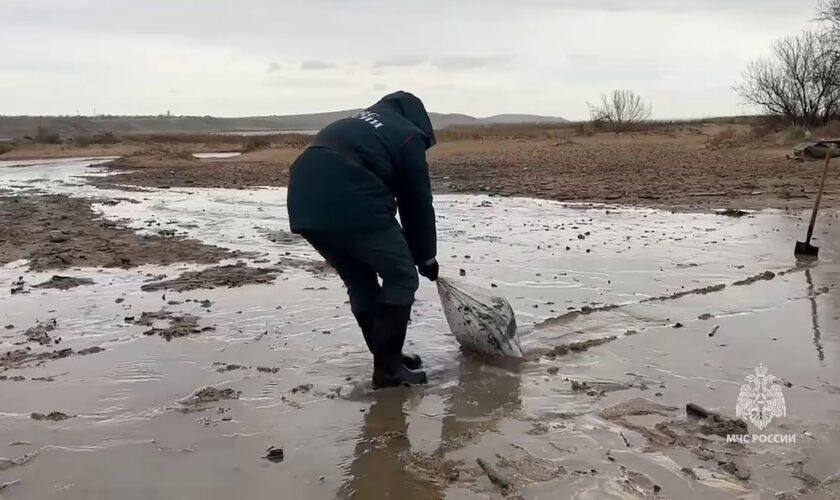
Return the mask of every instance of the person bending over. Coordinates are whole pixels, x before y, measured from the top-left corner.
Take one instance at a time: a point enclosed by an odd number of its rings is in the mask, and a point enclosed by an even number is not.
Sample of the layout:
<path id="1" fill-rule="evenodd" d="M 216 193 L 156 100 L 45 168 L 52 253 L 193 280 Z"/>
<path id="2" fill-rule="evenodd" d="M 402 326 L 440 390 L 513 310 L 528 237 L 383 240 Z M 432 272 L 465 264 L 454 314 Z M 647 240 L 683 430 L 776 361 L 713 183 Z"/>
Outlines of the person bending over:
<path id="1" fill-rule="evenodd" d="M 322 129 L 291 166 L 287 202 L 291 231 L 305 238 L 335 269 L 346 286 L 352 310 L 374 360 L 373 386 L 377 388 L 427 383 L 419 355 L 402 353 L 412 306 L 419 283 L 418 272 L 433 282 L 437 280 L 439 268 L 436 258 L 436 228 L 426 153 L 435 143 L 434 131 L 422 101 L 410 93 L 400 91 L 388 95 L 357 115 L 339 120 Z"/>

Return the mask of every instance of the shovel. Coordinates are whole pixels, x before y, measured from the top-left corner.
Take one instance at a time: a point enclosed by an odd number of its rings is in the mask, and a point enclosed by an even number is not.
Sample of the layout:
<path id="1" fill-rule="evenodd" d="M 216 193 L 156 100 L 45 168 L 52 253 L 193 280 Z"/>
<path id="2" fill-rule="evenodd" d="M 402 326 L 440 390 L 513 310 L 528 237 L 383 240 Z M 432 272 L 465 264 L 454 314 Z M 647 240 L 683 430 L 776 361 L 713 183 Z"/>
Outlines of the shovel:
<path id="1" fill-rule="evenodd" d="M 816 258 L 819 253 L 819 248 L 810 244 L 818 212 L 826 181 L 828 170 L 832 155 L 830 150 L 827 151 L 820 185 L 817 194 L 805 242 L 797 241 L 795 247 L 795 255 L 799 257 L 811 257 Z"/>

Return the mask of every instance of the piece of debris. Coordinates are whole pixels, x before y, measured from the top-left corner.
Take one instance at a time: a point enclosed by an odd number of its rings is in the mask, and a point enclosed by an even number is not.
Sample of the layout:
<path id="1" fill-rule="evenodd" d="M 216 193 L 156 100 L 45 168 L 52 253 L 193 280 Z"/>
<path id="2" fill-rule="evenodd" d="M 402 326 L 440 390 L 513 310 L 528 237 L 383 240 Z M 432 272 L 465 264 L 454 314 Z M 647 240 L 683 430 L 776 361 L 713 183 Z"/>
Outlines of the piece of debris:
<path id="1" fill-rule="evenodd" d="M 180 403 L 183 407 L 179 410 L 184 413 L 191 413 L 201 411 L 205 409 L 203 405 L 207 403 L 216 402 L 223 400 L 233 400 L 239 398 L 241 392 L 231 388 L 219 389 L 211 386 L 207 386 L 196 391 L 191 395 L 181 400 Z"/>
<path id="2" fill-rule="evenodd" d="M 77 351 L 77 354 L 84 356 L 84 355 L 95 354 L 104 351 L 105 349 L 101 347 L 97 346 L 93 346 L 88 348 L 87 348 Z"/>
<path id="3" fill-rule="evenodd" d="M 0 483 L 0 492 L 1 492 L 6 489 L 19 483 L 20 483 L 20 480 L 11 480 L 13 481 L 3 482 L 5 483 Z"/>
<path id="4" fill-rule="evenodd" d="M 4 328 L 8 330 L 14 329 L 16 327 L 12 324 L 7 324 Z"/>
<path id="5" fill-rule="evenodd" d="M 573 380 L 571 380 L 571 390 L 574 392 L 580 392 L 589 391 L 590 389 L 589 385 L 585 382 L 580 382 Z"/>
<path id="6" fill-rule="evenodd" d="M 477 457 L 476 461 L 490 481 L 493 484 L 502 490 L 506 491 L 512 488 L 512 484 L 510 480 L 505 477 L 494 467 L 482 459 Z"/>
<path id="7" fill-rule="evenodd" d="M 29 453 L 17 458 L 11 459 L 4 458 L 0 458 L 0 471 L 4 471 L 10 469 L 14 467 L 21 466 L 26 464 L 32 460 L 39 454 L 36 450 L 35 452 Z"/>
<path id="8" fill-rule="evenodd" d="M 532 429 L 528 430 L 525 434 L 534 435 L 541 435 L 546 434 L 549 430 L 549 426 L 542 422 L 533 422 L 532 425 Z"/>
<path id="9" fill-rule="evenodd" d="M 656 415 L 669 416 L 678 409 L 660 404 L 645 398 L 633 398 L 603 409 L 599 411 L 600 416 L 606 419 L 611 420 L 619 419 L 628 416 Z"/>
<path id="10" fill-rule="evenodd" d="M 698 480 L 698 476 L 697 475 L 693 469 L 688 467 L 683 467 L 682 469 L 681 467 L 681 472 L 691 479 L 694 480 Z"/>
<path id="11" fill-rule="evenodd" d="M 55 289 L 62 290 L 66 290 L 84 285 L 90 285 L 94 284 L 94 280 L 87 278 L 79 278 L 57 275 L 53 275 L 50 279 L 42 283 L 33 286 L 33 288 Z"/>
<path id="12" fill-rule="evenodd" d="M 238 399 L 240 392 L 231 388 L 219 389 L 211 386 L 207 386 L 195 392 L 191 397 L 191 401 L 200 403 L 213 402 L 223 400 Z"/>
<path id="13" fill-rule="evenodd" d="M 291 389 L 291 393 L 295 394 L 299 392 L 303 393 L 307 393 L 312 389 L 313 385 L 311 384 L 302 384 L 300 385 L 295 387 Z"/>
<path id="14" fill-rule="evenodd" d="M 61 349 L 50 353 L 50 358 L 53 359 L 59 359 L 64 358 L 70 356 L 74 352 L 72 348 L 64 348 L 66 349 Z"/>
<path id="15" fill-rule="evenodd" d="M 22 276 L 17 280 L 13 282 L 10 291 L 12 295 L 24 292 L 25 286 L 25 282 Z"/>
<path id="16" fill-rule="evenodd" d="M 751 472 L 741 460 L 737 461 L 733 460 L 727 461 L 719 461 L 718 464 L 722 470 L 734 476 L 738 479 L 744 481 L 748 480 L 751 476 Z"/>
<path id="17" fill-rule="evenodd" d="M 698 263 L 691 262 L 688 262 L 684 263 L 677 263 L 676 266 L 678 268 L 686 268 L 699 267 Z"/>
<path id="18" fill-rule="evenodd" d="M 716 334 L 720 327 L 719 325 L 716 325 L 708 334 L 709 337 L 713 337 Z"/>
<path id="19" fill-rule="evenodd" d="M 237 364 L 229 364 L 219 363 L 221 366 L 216 371 L 220 373 L 237 370 L 243 369 L 247 368 L 245 366 Z"/>
<path id="20" fill-rule="evenodd" d="M 148 284 L 141 286 L 141 290 L 147 292 L 166 290 L 181 292 L 202 288 L 211 289 L 219 287 L 234 288 L 249 284 L 265 284 L 272 283 L 275 279 L 280 270 L 269 268 L 256 268 L 247 266 L 243 262 L 238 264 L 213 267 L 199 271 L 188 271 L 173 279 Z"/>
<path id="21" fill-rule="evenodd" d="M 551 375 L 556 375 L 559 371 L 559 367 L 554 366 L 547 368 L 547 372 Z"/>
<path id="22" fill-rule="evenodd" d="M 270 367 L 260 366 L 256 368 L 259 372 L 275 374 L 279 372 L 279 368 L 274 367 Z"/>
<path id="23" fill-rule="evenodd" d="M 33 420 L 61 421 L 66 420 L 72 418 L 72 417 L 62 412 L 55 411 L 45 414 L 34 412 L 29 416 Z"/>
<path id="24" fill-rule="evenodd" d="M 462 277 L 466 276 L 466 270 L 464 269 L 459 269 L 459 275 Z"/>
<path id="25" fill-rule="evenodd" d="M 54 318 L 46 322 L 37 321 L 35 325 L 25 330 L 24 335 L 28 342 L 35 342 L 41 345 L 48 345 L 52 344 L 53 340 L 48 333 L 54 330 L 57 325 L 57 320 Z"/>
<path id="26" fill-rule="evenodd" d="M 148 336 L 159 335 L 170 341 L 174 338 L 187 336 L 191 334 L 214 330 L 212 326 L 199 327 L 198 322 L 199 318 L 195 316 L 188 314 L 181 316 L 175 316 L 172 312 L 162 310 L 154 312 L 143 312 L 135 324 L 152 327 L 143 333 Z M 168 326 L 161 328 L 153 326 L 156 321 L 161 321 L 165 320 L 169 322 Z"/>
<path id="27" fill-rule="evenodd" d="M 733 286 L 740 286 L 749 285 L 759 281 L 766 280 L 771 280 L 775 278 L 776 274 L 771 271 L 765 271 L 765 272 L 733 283 Z"/>
<path id="28" fill-rule="evenodd" d="M 704 420 L 699 430 L 704 434 L 725 437 L 731 434 L 748 434 L 748 425 L 742 420 L 724 416 L 718 413 L 701 407 L 693 403 L 686 404 L 686 415 L 694 417 Z"/>
<path id="29" fill-rule="evenodd" d="M 714 315 L 709 313 L 704 313 L 698 316 L 699 321 L 700 320 L 708 320 L 714 318 Z"/>
<path id="30" fill-rule="evenodd" d="M 750 214 L 743 210 L 731 208 L 727 208 L 727 209 L 717 212 L 718 215 L 733 217 L 739 218 Z"/>
<path id="31" fill-rule="evenodd" d="M 683 328 L 685 326 L 682 323 L 678 322 L 671 327 L 675 329 Z"/>
<path id="32" fill-rule="evenodd" d="M 284 450 L 281 448 L 276 448 L 272 446 L 267 449 L 267 454 L 263 458 L 268 460 L 274 463 L 279 463 L 283 461 L 285 457 L 284 454 Z"/>
<path id="33" fill-rule="evenodd" d="M 556 346 L 549 351 L 545 356 L 551 359 L 571 353 L 577 353 L 584 352 L 590 349 L 613 341 L 617 339 L 616 335 L 607 337 L 599 338 L 565 344 L 563 344 Z"/>

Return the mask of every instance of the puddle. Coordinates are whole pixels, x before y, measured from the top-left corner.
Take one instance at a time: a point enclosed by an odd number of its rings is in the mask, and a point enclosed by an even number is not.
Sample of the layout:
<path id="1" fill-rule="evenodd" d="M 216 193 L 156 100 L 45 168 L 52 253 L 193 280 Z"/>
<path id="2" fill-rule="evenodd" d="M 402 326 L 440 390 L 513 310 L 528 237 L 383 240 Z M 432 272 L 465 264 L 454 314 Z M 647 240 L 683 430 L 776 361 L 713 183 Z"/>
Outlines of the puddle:
<path id="1" fill-rule="evenodd" d="M 463 357 L 449 332 L 432 284 L 420 287 L 407 346 L 422 355 L 431 383 L 423 389 L 372 392 L 367 382 L 372 364 L 349 311 L 343 286 L 334 275 L 281 266 L 272 283 L 227 287 L 223 280 L 208 288 L 157 286 L 180 277 L 214 276 L 196 271 L 238 264 L 145 266 L 129 270 L 79 268 L 60 271 L 63 277 L 93 280 L 94 284 L 63 290 L 28 286 L 50 281 L 55 272 L 33 273 L 21 261 L 0 268 L 0 281 L 10 287 L 23 276 L 22 293 L 0 295 L 0 353 L 19 348 L 27 328 L 57 320 L 48 335 L 61 343 L 31 350 L 73 350 L 62 357 L 38 360 L 0 374 L 25 380 L 0 380 L 0 458 L 41 451 L 24 465 L 0 471 L 0 483 L 20 480 L 3 493 L 12 498 L 97 498 L 120 492 L 121 498 L 190 497 L 225 498 L 233 495 L 303 497 L 499 498 L 500 491 L 476 462 L 477 457 L 505 476 L 524 498 L 732 498 L 739 495 L 767 496 L 804 486 L 789 463 L 803 461 L 805 471 L 820 480 L 840 469 L 840 434 L 835 423 L 840 412 L 840 264 L 840 226 L 836 212 L 821 215 L 816 244 L 822 247 L 820 264 L 799 269 L 791 254 L 808 221 L 797 214 L 764 212 L 736 218 L 704 213 L 673 213 L 650 209 L 574 205 L 536 200 L 453 195 L 437 197 L 440 273 L 493 289 L 510 300 L 527 334 L 522 338 L 527 361 L 511 366 Z M 289 234 L 284 190 L 181 189 L 105 190 L 86 185 L 84 176 L 107 174 L 94 165 L 109 159 L 75 159 L 45 162 L 0 162 L 0 192 L 43 192 L 119 201 L 92 205 L 103 216 L 147 234 L 176 234 L 247 253 L 246 265 L 263 269 L 289 258 L 320 261 L 305 242 Z M 752 473 L 747 481 L 726 472 L 731 467 L 682 446 L 650 448 L 642 428 L 628 428 L 598 415 L 600 410 L 640 396 L 677 410 L 659 419 L 682 421 L 688 401 L 733 417 L 741 385 L 759 363 L 791 385 L 783 387 L 788 412 L 762 432 L 796 434 L 796 444 L 749 444 L 742 457 Z M 181 401 L 205 387 L 236 391 L 239 397 L 210 402 L 196 412 L 183 413 Z M 176 327 L 177 317 L 190 319 L 185 336 L 144 335 Z M 75 415 L 59 422 L 31 420 L 31 413 Z M 282 464 L 262 459 L 270 446 L 284 449 Z M 775 277 L 733 285 L 770 270 Z M 657 423 L 632 420 L 631 427 Z M 615 336 L 610 342 L 585 342 Z"/>
<path id="2" fill-rule="evenodd" d="M 198 159 L 218 159 L 231 158 L 241 156 L 242 152 L 210 152 L 206 153 L 193 153 L 192 156 Z"/>

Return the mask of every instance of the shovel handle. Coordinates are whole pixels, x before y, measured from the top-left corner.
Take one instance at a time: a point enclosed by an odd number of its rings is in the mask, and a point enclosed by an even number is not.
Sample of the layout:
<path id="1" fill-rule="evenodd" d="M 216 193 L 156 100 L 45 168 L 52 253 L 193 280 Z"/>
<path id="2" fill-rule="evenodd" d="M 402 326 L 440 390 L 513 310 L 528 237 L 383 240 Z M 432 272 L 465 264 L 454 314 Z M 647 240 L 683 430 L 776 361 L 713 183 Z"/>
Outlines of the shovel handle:
<path id="1" fill-rule="evenodd" d="M 817 194 L 814 207 L 808 229 L 806 243 L 810 244 L 820 204 L 826 182 L 829 165 L 832 157 L 831 150 L 826 150 L 826 157 L 822 174 L 822 178 L 820 184 Z"/>

